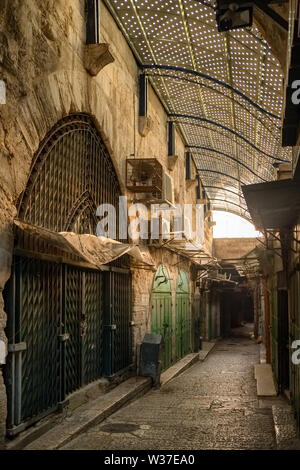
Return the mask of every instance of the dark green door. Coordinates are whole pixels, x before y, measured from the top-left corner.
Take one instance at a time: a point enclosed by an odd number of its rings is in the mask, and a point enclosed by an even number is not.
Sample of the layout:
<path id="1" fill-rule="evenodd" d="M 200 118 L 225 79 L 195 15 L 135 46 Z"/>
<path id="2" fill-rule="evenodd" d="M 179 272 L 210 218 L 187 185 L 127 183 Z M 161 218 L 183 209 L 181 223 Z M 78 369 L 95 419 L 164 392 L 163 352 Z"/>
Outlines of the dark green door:
<path id="1" fill-rule="evenodd" d="M 168 270 L 165 266 L 161 265 L 158 269 L 155 276 L 154 281 L 152 295 L 152 325 L 151 329 L 153 333 L 157 333 L 163 336 L 162 370 L 167 369 L 172 363 L 172 298 L 170 278 Z"/>
<path id="2" fill-rule="evenodd" d="M 176 335 L 175 339 L 176 345 L 176 359 L 179 360 L 180 359 L 190 352 L 190 330 L 191 326 L 190 315 L 190 307 L 189 288 L 189 284 L 187 275 L 185 271 L 181 270 L 179 274 L 176 291 Z"/>

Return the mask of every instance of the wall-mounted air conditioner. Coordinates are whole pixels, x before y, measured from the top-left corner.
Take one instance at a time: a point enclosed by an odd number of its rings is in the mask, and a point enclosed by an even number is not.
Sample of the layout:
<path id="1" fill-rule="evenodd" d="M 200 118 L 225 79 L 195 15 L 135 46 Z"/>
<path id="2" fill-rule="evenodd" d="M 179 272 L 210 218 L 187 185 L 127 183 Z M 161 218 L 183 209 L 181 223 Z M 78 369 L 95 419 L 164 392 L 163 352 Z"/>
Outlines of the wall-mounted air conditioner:
<path id="1" fill-rule="evenodd" d="M 133 159 L 127 159 L 126 164 L 126 188 L 135 193 L 140 193 L 157 194 L 161 195 L 162 191 L 163 181 L 163 168 L 157 159 L 147 158 L 135 158 Z"/>
<path id="2" fill-rule="evenodd" d="M 161 164 L 157 159 L 150 158 L 134 159 L 127 159 L 126 164 L 126 188 L 137 195 L 137 199 L 142 202 L 160 203 L 167 203 L 173 205 L 174 203 L 174 191 L 172 178 L 163 168 Z"/>

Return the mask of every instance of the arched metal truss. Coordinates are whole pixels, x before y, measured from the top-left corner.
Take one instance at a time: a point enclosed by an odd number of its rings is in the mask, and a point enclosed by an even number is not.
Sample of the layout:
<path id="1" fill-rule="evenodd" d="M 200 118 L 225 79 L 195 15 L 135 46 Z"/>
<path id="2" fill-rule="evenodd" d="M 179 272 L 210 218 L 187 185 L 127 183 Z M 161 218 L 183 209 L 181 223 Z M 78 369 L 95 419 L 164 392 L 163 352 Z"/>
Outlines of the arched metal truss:
<path id="1" fill-rule="evenodd" d="M 236 177 L 233 176 L 220 171 L 211 169 L 212 168 L 207 169 L 203 168 L 198 168 L 199 173 L 201 174 L 201 172 L 213 173 L 213 175 L 206 175 L 206 177 L 215 177 L 215 174 L 224 176 L 238 182 L 238 183 L 247 184 L 247 183 L 242 181 Z"/>
<path id="2" fill-rule="evenodd" d="M 239 204 L 236 203 L 231 201 L 218 198 L 212 198 L 212 203 L 214 204 L 215 201 L 219 201 L 224 203 L 229 204 L 236 206 L 240 208 L 246 212 L 248 212 L 248 210 Z"/>
<path id="3" fill-rule="evenodd" d="M 233 208 L 227 207 L 229 208 L 224 207 L 224 205 L 223 205 L 219 207 L 213 207 L 213 211 L 224 212 L 228 212 L 232 214 L 236 215 L 244 219 L 253 224 L 251 217 L 247 215 L 247 213 L 240 210 L 236 210 Z"/>
<path id="4" fill-rule="evenodd" d="M 234 157 L 223 152 L 213 149 L 207 147 L 199 146 L 190 146 L 189 149 L 195 149 L 200 150 L 200 149 L 205 151 L 215 153 L 221 156 L 223 156 L 235 162 L 239 165 L 243 167 L 247 170 L 249 171 L 255 176 L 261 180 L 261 181 L 266 182 L 267 180 L 253 171 L 250 167 L 241 161 Z M 199 152 L 195 152 L 196 154 Z"/>
<path id="5" fill-rule="evenodd" d="M 260 106 L 243 93 L 233 87 L 227 83 L 222 81 L 203 73 L 181 67 L 176 66 L 156 65 L 143 65 L 143 69 L 169 70 L 180 72 L 187 74 L 189 74 L 205 79 L 223 87 L 228 89 L 242 98 L 261 112 L 274 118 L 280 120 L 281 118 Z M 194 82 L 198 84 L 198 82 Z"/>
<path id="6" fill-rule="evenodd" d="M 245 202 L 240 193 L 237 193 L 226 188 L 221 188 L 213 186 L 206 186 L 205 188 L 206 192 L 210 187 L 210 199 L 211 201 L 216 200 L 217 196 L 219 201 L 223 201 L 224 203 L 231 200 L 232 199 L 226 199 L 230 197 L 235 200 L 231 201 L 239 204 L 238 205 L 246 210 L 248 210 Z M 219 198 L 222 197 L 222 199 Z"/>
<path id="7" fill-rule="evenodd" d="M 263 150 L 257 147 L 250 141 L 242 135 L 238 133 L 230 128 L 222 124 L 208 119 L 203 117 L 185 114 L 169 114 L 170 118 L 171 117 L 186 119 L 190 119 L 202 121 L 206 123 L 220 128 L 232 134 L 236 137 L 243 140 L 246 144 L 250 145 L 253 149 L 260 153 L 264 156 L 276 161 L 283 162 L 289 161 L 281 158 L 276 157 L 267 153 Z"/>
<path id="8" fill-rule="evenodd" d="M 203 186 L 207 188 L 208 197 L 213 197 L 213 192 L 209 186 L 221 186 L 227 189 L 232 186 L 239 194 L 241 184 L 249 184 L 276 179 L 277 175 L 273 162 L 291 161 L 291 149 L 281 147 L 280 119 L 283 103 L 283 74 L 278 61 L 273 55 L 270 47 L 255 26 L 223 33 L 218 32 L 215 17 L 213 0 L 202 2 L 193 0 L 104 0 L 120 27 L 141 67 L 141 71 L 145 72 L 169 115 L 176 125 L 193 155 Z M 236 213 L 244 217 L 243 209 L 236 207 Z M 217 201 L 226 209 L 227 202 Z M 244 200 L 241 194 L 236 203 Z M 201 147 L 194 154 L 193 147 Z"/>
<path id="9" fill-rule="evenodd" d="M 225 187 L 216 186 L 212 185 L 206 185 L 205 188 L 205 190 L 212 189 L 216 189 L 222 191 L 223 191 L 234 194 L 237 197 L 242 197 L 242 195 L 241 193 L 237 193 Z"/>
<path id="10" fill-rule="evenodd" d="M 234 96 L 231 101 L 236 105 L 240 107 L 242 111 L 246 111 L 251 116 L 255 119 L 257 119 L 271 134 L 272 132 L 275 137 L 280 129 L 280 124 L 279 117 L 274 115 L 274 119 L 268 118 L 269 114 L 264 114 L 261 116 L 257 114 L 256 109 L 252 106 L 247 107 L 243 101 L 238 101 Z M 224 94 L 221 88 L 215 88 L 211 85 L 194 80 L 183 75 L 164 73 L 160 71 L 156 73 L 152 71 L 149 72 L 146 68 L 145 74 L 150 78 L 152 77 L 169 78 L 177 81 L 177 83 L 183 82 L 191 83 L 207 89 L 219 95 L 223 96 Z M 274 120 L 276 118 L 277 122 Z"/>

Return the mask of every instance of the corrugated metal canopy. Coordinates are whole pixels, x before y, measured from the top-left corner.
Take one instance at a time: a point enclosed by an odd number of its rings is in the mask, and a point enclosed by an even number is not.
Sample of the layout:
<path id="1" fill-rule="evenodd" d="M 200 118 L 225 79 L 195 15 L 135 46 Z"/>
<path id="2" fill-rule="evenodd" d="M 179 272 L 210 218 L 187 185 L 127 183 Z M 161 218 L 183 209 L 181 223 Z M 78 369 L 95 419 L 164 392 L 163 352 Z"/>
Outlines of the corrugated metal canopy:
<path id="1" fill-rule="evenodd" d="M 282 148 L 280 131 L 283 100 L 283 75 L 278 61 L 256 27 L 221 33 L 217 31 L 213 1 L 175 0 L 104 0 L 121 28 L 141 66 L 147 74 L 160 97 L 171 120 L 176 122 L 186 142 L 187 150 L 191 150 L 203 184 L 211 201 L 213 210 L 226 210 L 251 220 L 241 189 L 241 185 L 259 183 L 276 179 L 275 162 L 292 160 L 290 148 Z"/>

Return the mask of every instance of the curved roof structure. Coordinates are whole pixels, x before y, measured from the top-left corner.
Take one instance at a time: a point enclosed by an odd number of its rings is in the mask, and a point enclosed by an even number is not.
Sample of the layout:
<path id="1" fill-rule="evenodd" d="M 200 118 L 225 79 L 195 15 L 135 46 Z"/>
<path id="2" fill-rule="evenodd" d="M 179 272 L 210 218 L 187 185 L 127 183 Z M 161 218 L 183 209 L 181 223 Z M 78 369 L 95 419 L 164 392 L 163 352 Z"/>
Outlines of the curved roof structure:
<path id="1" fill-rule="evenodd" d="M 278 60 L 273 55 L 269 46 L 256 27 L 222 33 L 218 33 L 213 0 L 105 0 L 107 5 L 117 21 L 141 66 L 147 74 L 165 107 L 170 119 L 176 122 L 186 142 L 187 150 L 191 151 L 205 189 L 214 210 L 230 211 L 250 220 L 250 216 L 241 190 L 241 185 L 276 180 L 275 162 L 291 161 L 291 150 L 281 146 L 281 115 L 283 103 L 283 77 Z"/>

